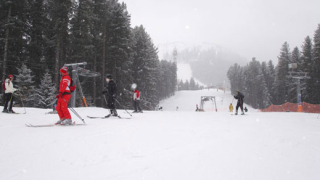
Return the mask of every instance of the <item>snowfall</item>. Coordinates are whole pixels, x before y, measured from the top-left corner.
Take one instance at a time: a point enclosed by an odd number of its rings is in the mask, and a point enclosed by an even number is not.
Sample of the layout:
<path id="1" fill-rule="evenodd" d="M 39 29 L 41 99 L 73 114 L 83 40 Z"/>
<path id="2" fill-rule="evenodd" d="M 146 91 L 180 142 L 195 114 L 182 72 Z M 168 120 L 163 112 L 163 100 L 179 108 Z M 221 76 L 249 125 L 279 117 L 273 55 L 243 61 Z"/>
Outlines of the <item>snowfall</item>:
<path id="1" fill-rule="evenodd" d="M 130 119 L 120 119 L 116 117 L 105 119 L 90 119 L 86 116 L 104 116 L 108 114 L 108 109 L 92 107 L 74 109 L 85 119 L 86 125 L 78 126 L 26 127 L 25 124 L 54 124 L 58 119 L 58 114 L 47 114 L 51 109 L 21 108 L 13 108 L 18 114 L 10 114 L 0 113 L 0 180 L 7 180 L 135 180 L 320 180 L 320 119 L 318 114 L 298 113 L 264 113 L 245 105 L 250 110 L 244 115 L 233 115 L 227 110 L 231 102 L 235 106 L 236 102 L 230 92 L 213 89 L 195 91 L 177 91 L 174 96 L 161 102 L 162 111 L 144 111 L 144 113 L 132 113 L 132 106 L 125 110 L 120 108 L 118 113 L 123 117 L 130 117 Z M 214 96 L 216 101 L 207 101 L 204 105 L 204 112 L 195 112 L 196 104 L 200 105 L 200 96 Z M 84 123 L 72 113 L 73 120 L 78 124 Z"/>

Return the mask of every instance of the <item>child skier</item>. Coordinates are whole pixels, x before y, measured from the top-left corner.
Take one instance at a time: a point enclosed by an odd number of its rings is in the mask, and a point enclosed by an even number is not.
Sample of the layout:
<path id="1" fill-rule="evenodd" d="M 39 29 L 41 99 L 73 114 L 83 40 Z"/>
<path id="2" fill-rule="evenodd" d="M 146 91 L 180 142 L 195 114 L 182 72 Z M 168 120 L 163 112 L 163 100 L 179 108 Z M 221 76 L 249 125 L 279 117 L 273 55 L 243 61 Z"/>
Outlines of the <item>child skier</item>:
<path id="1" fill-rule="evenodd" d="M 233 106 L 231 102 L 229 106 L 229 111 L 232 112 L 233 112 Z"/>

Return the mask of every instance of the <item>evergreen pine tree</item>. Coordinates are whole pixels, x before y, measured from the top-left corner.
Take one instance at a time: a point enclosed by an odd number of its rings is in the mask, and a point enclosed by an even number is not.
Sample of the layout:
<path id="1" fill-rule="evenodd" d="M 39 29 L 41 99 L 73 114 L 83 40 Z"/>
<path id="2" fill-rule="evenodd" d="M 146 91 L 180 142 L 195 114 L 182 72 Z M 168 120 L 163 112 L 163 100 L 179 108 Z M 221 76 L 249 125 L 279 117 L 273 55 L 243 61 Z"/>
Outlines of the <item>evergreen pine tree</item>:
<path id="1" fill-rule="evenodd" d="M 17 72 L 15 68 L 17 64 L 22 64 L 22 62 L 28 60 L 28 52 L 26 49 L 28 43 L 29 37 L 28 31 L 30 28 L 30 22 L 28 18 L 28 12 L 30 7 L 27 0 L 22 0 L 20 1 L 1 1 L 0 4 L 1 15 L 0 24 L 0 30 L 0 39 L 2 39 L 4 43 L 2 45 L 2 51 L 0 51 L 1 61 L 3 61 L 2 68 L 2 79 L 3 81 L 8 74 L 14 74 Z"/>
<path id="2" fill-rule="evenodd" d="M 288 73 L 288 64 L 292 61 L 290 60 L 291 54 L 289 48 L 289 46 L 287 42 L 285 42 L 282 47 L 278 59 L 278 64 L 276 69 L 276 73 L 274 85 L 274 96 L 275 102 L 273 102 L 277 105 L 285 103 L 288 101 L 288 80 L 286 77 Z"/>
<path id="3" fill-rule="evenodd" d="M 295 103 L 297 103 L 297 84 L 296 86 L 297 80 L 295 79 L 290 79 L 289 77 L 288 82 L 288 102 Z M 301 59 L 300 51 L 299 51 L 298 47 L 295 47 L 292 52 L 291 57 L 291 63 L 296 63 L 297 65 L 297 69 L 293 69 L 290 71 L 295 71 L 295 72 L 303 70 L 302 69 L 302 63 L 300 59 Z"/>
<path id="4" fill-rule="evenodd" d="M 271 103 L 275 103 L 276 99 L 275 101 L 274 91 L 273 84 L 274 86 L 275 76 L 275 68 L 273 64 L 272 60 L 269 60 L 268 64 L 268 68 L 269 76 L 266 81 L 267 87 L 268 87 L 268 91 L 270 94 L 270 99 Z"/>
<path id="5" fill-rule="evenodd" d="M 318 24 L 318 27 L 316 31 L 315 32 L 313 40 L 314 41 L 313 56 L 313 66 L 311 76 L 310 74 L 311 78 L 313 84 L 311 88 L 312 88 L 312 95 L 311 100 L 313 104 L 320 104 L 320 24 Z"/>
<path id="6" fill-rule="evenodd" d="M 310 37 L 308 35 L 305 39 L 303 46 L 302 44 L 301 59 L 301 69 L 303 72 L 307 72 L 309 76 L 312 74 L 312 67 L 313 63 L 312 58 L 312 41 Z M 306 86 L 302 91 L 302 102 L 306 102 L 311 103 L 312 101 L 311 96 L 312 98 L 312 87 L 313 83 L 312 79 L 307 79 L 306 82 Z"/>
<path id="7" fill-rule="evenodd" d="M 51 75 L 49 74 L 49 70 L 46 70 L 46 72 L 41 80 L 41 85 L 40 83 L 39 88 L 35 89 L 35 102 L 36 107 L 45 108 L 50 108 L 55 100 L 56 100 L 55 95 L 56 97 L 56 90 L 55 85 L 52 81 Z"/>
<path id="8" fill-rule="evenodd" d="M 72 3 L 71 0 L 47 0 L 46 10 L 48 13 L 47 17 L 49 22 L 47 22 L 48 28 L 51 32 L 45 31 L 47 38 L 51 40 L 51 56 L 50 61 L 54 63 L 54 70 L 54 82 L 57 89 L 59 84 L 59 70 L 66 61 L 66 53 L 67 49 L 68 41 L 69 40 L 68 35 L 69 17 L 71 10 Z"/>
<path id="9" fill-rule="evenodd" d="M 196 84 L 194 79 L 193 76 L 190 80 L 190 90 L 196 90 Z"/>
<path id="10" fill-rule="evenodd" d="M 157 79 L 157 74 L 159 66 L 159 62 L 157 54 L 157 50 L 154 46 L 150 37 L 146 32 L 143 26 L 133 28 L 133 33 L 134 44 L 133 49 L 133 67 L 132 65 L 134 79 L 137 81 L 144 96 L 142 103 L 145 107 L 150 109 L 154 109 L 158 103 L 159 99 L 157 95 L 157 83 L 156 85 Z M 148 103 L 144 105 L 143 103 Z"/>
<path id="11" fill-rule="evenodd" d="M 36 103 L 35 96 L 35 92 L 34 79 L 33 81 L 34 75 L 33 76 L 32 73 L 31 69 L 27 68 L 28 67 L 24 64 L 22 64 L 21 68 L 17 68 L 18 72 L 18 75 L 16 75 L 16 79 L 15 81 L 17 85 L 17 89 L 18 89 L 22 96 L 23 101 L 25 106 L 30 107 L 34 107 Z"/>

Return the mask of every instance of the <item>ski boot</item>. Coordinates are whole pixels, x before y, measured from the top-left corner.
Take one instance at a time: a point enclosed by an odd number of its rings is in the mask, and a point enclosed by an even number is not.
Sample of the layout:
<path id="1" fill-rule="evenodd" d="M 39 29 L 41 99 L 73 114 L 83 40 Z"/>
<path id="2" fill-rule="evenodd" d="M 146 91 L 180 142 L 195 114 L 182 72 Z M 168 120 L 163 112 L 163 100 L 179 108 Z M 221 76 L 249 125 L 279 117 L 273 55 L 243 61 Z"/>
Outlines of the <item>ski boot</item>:
<path id="1" fill-rule="evenodd" d="M 238 112 L 236 110 L 235 115 L 238 115 Z"/>
<path id="2" fill-rule="evenodd" d="M 5 109 L 1 112 L 4 113 L 8 113 L 8 111 L 9 110 Z"/>
<path id="3" fill-rule="evenodd" d="M 11 110 L 9 110 L 8 113 L 17 113 L 15 111 Z"/>
<path id="4" fill-rule="evenodd" d="M 64 119 L 61 119 L 59 120 L 54 124 L 56 125 L 60 125 Z"/>
<path id="5" fill-rule="evenodd" d="M 112 115 L 114 116 L 118 116 L 116 109 L 113 109 L 112 113 L 113 111 Z"/>
<path id="6" fill-rule="evenodd" d="M 62 121 L 61 124 L 62 125 L 72 125 L 72 120 L 70 119 L 66 119 Z"/>

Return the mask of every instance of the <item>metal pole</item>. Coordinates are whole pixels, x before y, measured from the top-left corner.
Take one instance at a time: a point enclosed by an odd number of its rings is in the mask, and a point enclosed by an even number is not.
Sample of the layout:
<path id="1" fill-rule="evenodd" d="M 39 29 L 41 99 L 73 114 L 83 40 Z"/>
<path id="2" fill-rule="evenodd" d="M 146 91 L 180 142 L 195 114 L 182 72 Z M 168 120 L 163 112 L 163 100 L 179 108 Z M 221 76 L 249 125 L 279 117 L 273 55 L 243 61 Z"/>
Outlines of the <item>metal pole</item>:
<path id="1" fill-rule="evenodd" d="M 72 94 L 71 92 L 71 107 L 75 107 L 76 103 L 76 93 L 77 89 L 76 91 L 77 87 Z M 73 70 L 72 71 L 72 79 L 73 83 L 76 83 L 77 81 L 77 67 L 72 66 Z"/>

